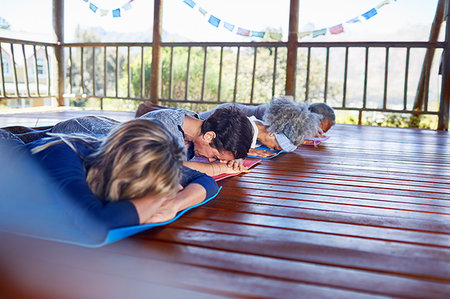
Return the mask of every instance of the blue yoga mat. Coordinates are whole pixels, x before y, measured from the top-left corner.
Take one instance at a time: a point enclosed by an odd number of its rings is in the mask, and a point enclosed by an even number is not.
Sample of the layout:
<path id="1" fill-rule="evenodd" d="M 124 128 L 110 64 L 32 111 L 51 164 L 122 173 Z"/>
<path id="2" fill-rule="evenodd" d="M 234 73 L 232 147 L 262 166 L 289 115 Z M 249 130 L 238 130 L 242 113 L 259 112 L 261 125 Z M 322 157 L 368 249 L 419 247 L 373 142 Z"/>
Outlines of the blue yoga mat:
<path id="1" fill-rule="evenodd" d="M 146 230 L 171 223 L 193 208 L 203 205 L 216 197 L 220 190 L 213 196 L 198 204 L 181 211 L 172 219 L 165 222 L 117 228 L 109 230 L 102 239 L 95 239 L 75 226 L 60 203 L 66 197 L 52 182 L 44 171 L 37 165 L 28 152 L 11 144 L 0 144 L 0 230 L 21 235 L 42 239 L 78 245 L 86 247 L 100 247 Z"/>

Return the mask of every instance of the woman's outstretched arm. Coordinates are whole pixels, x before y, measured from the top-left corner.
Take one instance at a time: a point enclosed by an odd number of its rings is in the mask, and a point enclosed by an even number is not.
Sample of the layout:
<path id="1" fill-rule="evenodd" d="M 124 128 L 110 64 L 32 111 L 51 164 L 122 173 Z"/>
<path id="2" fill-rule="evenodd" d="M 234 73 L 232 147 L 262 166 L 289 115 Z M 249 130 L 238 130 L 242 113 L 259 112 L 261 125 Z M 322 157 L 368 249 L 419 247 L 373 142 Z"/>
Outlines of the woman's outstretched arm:
<path id="1" fill-rule="evenodd" d="M 181 189 L 174 198 L 164 198 L 152 196 L 148 196 L 132 201 L 136 208 L 139 218 L 139 223 L 154 223 L 163 222 L 171 219 L 176 216 L 177 213 L 185 209 L 202 202 L 216 194 L 218 190 L 218 186 L 214 179 L 201 172 L 184 167 L 183 176 L 181 182 Z"/>

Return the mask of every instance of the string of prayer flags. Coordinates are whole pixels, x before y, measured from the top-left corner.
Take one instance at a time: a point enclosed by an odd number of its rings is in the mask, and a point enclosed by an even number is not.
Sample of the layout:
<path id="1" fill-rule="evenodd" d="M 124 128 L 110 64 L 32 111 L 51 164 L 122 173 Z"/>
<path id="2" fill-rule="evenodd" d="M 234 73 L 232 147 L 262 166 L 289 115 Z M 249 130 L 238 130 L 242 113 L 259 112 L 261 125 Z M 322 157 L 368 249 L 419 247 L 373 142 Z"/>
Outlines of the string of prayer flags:
<path id="1" fill-rule="evenodd" d="M 398 0 L 383 0 L 375 7 L 362 14 L 351 19 L 346 21 L 345 24 L 352 24 L 361 23 L 363 17 L 363 20 L 368 20 L 378 14 L 379 9 L 387 5 L 397 1 Z M 343 33 L 344 31 L 344 23 L 342 23 L 328 28 L 328 32 L 333 35 Z M 312 31 L 312 37 L 315 38 L 322 35 L 326 35 L 327 28 L 323 28 L 321 29 Z M 310 35 L 310 32 L 299 32 L 299 39 Z"/>
<path id="2" fill-rule="evenodd" d="M 396 0 L 382 0 L 378 5 L 364 13 L 342 23 L 333 26 L 311 31 L 298 32 L 298 37 L 301 39 L 311 35 L 314 38 L 325 35 L 328 32 L 333 35 L 344 33 L 344 24 L 353 24 L 360 23 L 364 20 L 368 20 L 377 15 L 380 9 L 387 5 L 398 1 Z M 231 32 L 241 36 L 263 38 L 266 36 L 266 32 L 262 31 L 256 31 L 248 29 L 229 23 L 214 15 L 208 13 L 208 11 L 198 5 L 197 0 L 180 0 L 191 8 L 197 7 L 198 12 L 205 17 L 210 16 L 207 20 L 213 27 L 219 28 L 220 23 L 222 23 L 222 27 Z M 283 34 L 272 32 L 267 32 L 270 39 L 281 40 Z M 128 4 L 133 1 L 134 0 L 130 0 Z"/>
<path id="3" fill-rule="evenodd" d="M 84 2 L 89 4 L 88 6 L 91 11 L 97 15 L 97 11 L 101 17 L 107 16 L 111 11 L 111 13 L 112 17 L 117 18 L 121 17 L 122 16 L 122 12 L 120 11 L 127 11 L 131 9 L 132 8 L 131 3 L 135 0 L 129 0 L 121 6 L 115 9 L 110 10 L 112 9 L 101 8 L 97 5 L 92 2 L 94 1 L 86 0 L 81 0 Z M 196 3 L 191 0 L 185 0 L 185 1 L 189 6 L 188 2 L 193 2 L 195 6 L 195 4 Z"/>

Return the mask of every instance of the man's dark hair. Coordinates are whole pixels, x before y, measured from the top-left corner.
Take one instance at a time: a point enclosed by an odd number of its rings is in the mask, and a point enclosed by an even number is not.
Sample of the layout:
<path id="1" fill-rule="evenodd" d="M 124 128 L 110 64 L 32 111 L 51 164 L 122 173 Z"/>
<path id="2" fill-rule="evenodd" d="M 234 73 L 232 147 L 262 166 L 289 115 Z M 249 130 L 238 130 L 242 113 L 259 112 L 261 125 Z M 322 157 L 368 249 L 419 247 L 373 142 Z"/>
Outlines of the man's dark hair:
<path id="1" fill-rule="evenodd" d="M 235 159 L 246 158 L 251 145 L 253 137 L 253 130 L 250 121 L 245 114 L 241 112 L 238 108 L 231 106 L 232 107 L 217 108 L 211 116 L 204 120 L 201 129 L 201 133 L 204 134 L 209 131 L 215 132 L 216 138 L 209 144 L 220 152 L 224 151 L 228 151 L 232 153 Z"/>

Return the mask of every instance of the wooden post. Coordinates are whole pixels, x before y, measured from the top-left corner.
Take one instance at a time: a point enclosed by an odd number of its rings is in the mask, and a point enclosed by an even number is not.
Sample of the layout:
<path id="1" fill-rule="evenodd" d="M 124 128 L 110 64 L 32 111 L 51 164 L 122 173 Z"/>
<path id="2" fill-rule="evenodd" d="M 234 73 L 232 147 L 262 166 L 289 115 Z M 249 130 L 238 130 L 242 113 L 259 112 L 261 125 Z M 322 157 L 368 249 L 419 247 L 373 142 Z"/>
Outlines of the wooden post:
<path id="1" fill-rule="evenodd" d="M 449 120 L 450 89 L 450 4 L 450 0 L 445 0 L 445 6 L 444 15 L 446 20 L 445 33 L 445 45 L 442 62 L 442 77 L 441 98 L 440 102 L 438 126 L 437 130 L 448 130 Z"/>
<path id="2" fill-rule="evenodd" d="M 435 48 L 428 48 L 425 56 L 423 64 L 420 78 L 418 84 L 413 110 L 418 111 L 422 111 L 425 100 L 428 96 L 429 86 L 430 72 L 435 51 Z M 429 38 L 429 42 L 433 43 L 437 42 L 443 18 L 444 10 L 444 6 L 445 0 L 439 0 L 437 6 L 434 20 L 432 24 Z"/>
<path id="3" fill-rule="evenodd" d="M 53 28 L 57 44 L 55 48 L 55 55 L 57 67 L 57 100 L 59 106 L 64 106 L 64 100 L 63 96 L 64 92 L 64 53 L 62 45 L 64 42 L 64 0 L 53 0 Z"/>
<path id="4" fill-rule="evenodd" d="M 299 5 L 299 0 L 290 0 L 290 10 L 289 27 L 287 56 L 286 77 L 285 94 L 293 96 L 295 99 L 296 72 L 297 66 L 297 53 L 298 31 Z"/>
<path id="5" fill-rule="evenodd" d="M 160 98 L 161 84 L 161 46 L 162 24 L 162 4 L 163 0 L 154 0 L 154 14 L 153 31 L 152 54 L 151 80 L 151 92 L 150 96 L 153 103 L 158 104 Z"/>

